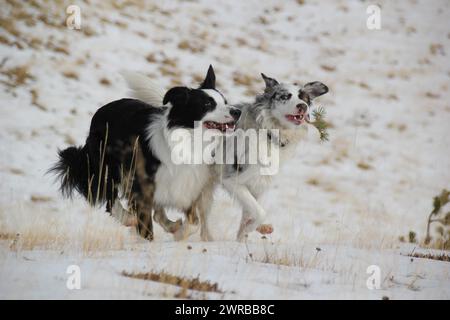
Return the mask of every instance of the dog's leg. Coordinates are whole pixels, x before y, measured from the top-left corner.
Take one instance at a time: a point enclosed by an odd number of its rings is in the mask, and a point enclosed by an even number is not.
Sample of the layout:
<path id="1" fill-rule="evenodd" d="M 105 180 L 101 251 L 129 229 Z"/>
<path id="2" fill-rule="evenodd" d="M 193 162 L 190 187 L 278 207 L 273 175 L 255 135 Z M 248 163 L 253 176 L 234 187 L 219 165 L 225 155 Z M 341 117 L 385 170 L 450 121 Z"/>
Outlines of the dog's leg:
<path id="1" fill-rule="evenodd" d="M 202 241 L 213 241 L 213 237 L 211 235 L 209 228 L 208 221 L 209 216 L 211 212 L 211 208 L 213 200 L 213 194 L 214 190 L 213 186 L 205 188 L 200 197 L 198 207 L 198 211 L 200 219 L 201 227 L 200 235 Z"/>
<path id="2" fill-rule="evenodd" d="M 152 185 L 143 186 L 139 183 L 139 179 L 135 179 L 132 189 L 132 197 L 131 204 L 132 212 L 135 212 L 137 220 L 137 225 L 136 225 L 138 234 L 144 238 L 149 240 L 153 240 L 152 210 L 153 208 L 153 193 L 154 189 Z"/>
<path id="3" fill-rule="evenodd" d="M 151 207 L 149 208 L 146 203 L 143 199 L 137 199 L 136 202 L 135 209 L 137 213 L 137 230 L 140 236 L 151 241 L 153 240 L 153 227 L 152 222 Z"/>
<path id="4" fill-rule="evenodd" d="M 243 210 L 240 224 L 239 229 L 237 235 L 237 239 L 238 241 L 242 241 L 244 240 L 246 235 L 246 231 L 245 229 L 248 223 L 252 221 L 251 215 L 247 210 Z"/>
<path id="5" fill-rule="evenodd" d="M 118 191 L 116 186 L 113 181 L 109 181 L 106 194 L 106 210 L 108 213 L 122 224 L 126 226 L 136 226 L 136 217 L 130 212 L 124 208 L 122 206 L 118 197 Z"/>
<path id="6" fill-rule="evenodd" d="M 182 220 L 180 219 L 174 222 L 171 220 L 167 218 L 164 208 L 160 207 L 161 206 L 156 206 L 154 210 L 154 214 L 153 217 L 154 219 L 166 232 L 173 233 L 177 232 L 182 226 Z"/>
<path id="7" fill-rule="evenodd" d="M 137 216 L 137 232 L 143 237 L 149 240 L 153 240 L 153 235 L 152 212 L 154 204 L 154 189 L 155 187 L 152 181 L 147 174 L 145 167 L 145 159 L 140 148 L 137 148 L 136 157 L 136 167 L 135 178 L 132 185 L 132 203 L 134 203 Z"/>
<path id="8" fill-rule="evenodd" d="M 123 207 L 119 200 L 120 199 L 116 199 L 112 208 L 111 215 L 122 224 L 129 227 L 132 226 L 136 226 L 137 224 L 137 220 L 136 216 L 129 211 Z"/>
<path id="9" fill-rule="evenodd" d="M 182 225 L 182 227 L 177 230 L 174 234 L 174 239 L 177 241 L 185 240 L 186 239 L 191 235 L 198 231 L 199 223 L 199 219 L 197 213 L 197 211 L 198 201 L 195 201 L 192 205 L 185 213 L 186 219 Z"/>
<path id="10" fill-rule="evenodd" d="M 224 180 L 223 184 L 227 191 L 228 191 L 235 197 L 236 197 L 243 208 L 243 217 L 241 221 L 240 231 L 238 234 L 238 240 L 242 241 L 246 234 L 257 229 L 263 222 L 266 216 L 266 212 L 260 205 L 245 185 L 242 185 L 234 182 L 232 178 L 229 180 Z"/>

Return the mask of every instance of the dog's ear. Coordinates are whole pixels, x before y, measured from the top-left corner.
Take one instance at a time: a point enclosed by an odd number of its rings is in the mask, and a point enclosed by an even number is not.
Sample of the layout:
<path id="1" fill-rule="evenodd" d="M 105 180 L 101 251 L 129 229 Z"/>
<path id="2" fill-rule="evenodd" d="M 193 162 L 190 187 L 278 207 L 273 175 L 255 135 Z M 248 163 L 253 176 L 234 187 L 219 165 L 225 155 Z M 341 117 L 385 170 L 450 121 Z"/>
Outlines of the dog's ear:
<path id="1" fill-rule="evenodd" d="M 261 75 L 265 83 L 266 87 L 266 89 L 269 89 L 279 84 L 279 82 L 273 78 L 268 77 L 263 73 L 261 73 Z"/>
<path id="2" fill-rule="evenodd" d="M 166 103 L 171 102 L 172 106 L 186 104 L 188 99 L 190 89 L 186 87 L 174 87 L 167 91 L 167 92 L 164 96 L 163 101 L 163 105 L 168 104 Z"/>
<path id="3" fill-rule="evenodd" d="M 316 82 L 311 82 L 304 85 L 304 86 L 301 90 L 302 93 L 306 94 L 309 98 L 311 100 L 328 92 L 329 91 L 328 87 L 324 84 L 318 81 L 314 81 Z"/>
<path id="4" fill-rule="evenodd" d="M 215 89 L 215 85 L 216 79 L 214 70 L 212 66 L 213 65 L 210 65 L 207 72 L 206 76 L 200 87 L 200 89 Z"/>

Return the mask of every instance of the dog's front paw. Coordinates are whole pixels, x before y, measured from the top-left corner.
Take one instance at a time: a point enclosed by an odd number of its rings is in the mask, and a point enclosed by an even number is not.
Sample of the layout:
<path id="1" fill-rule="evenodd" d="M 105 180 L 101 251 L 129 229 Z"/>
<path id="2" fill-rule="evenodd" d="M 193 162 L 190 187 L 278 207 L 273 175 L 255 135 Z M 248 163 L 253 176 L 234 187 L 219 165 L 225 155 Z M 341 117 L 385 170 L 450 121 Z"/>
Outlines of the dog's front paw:
<path id="1" fill-rule="evenodd" d="M 170 224 L 166 230 L 167 231 L 170 233 L 175 233 L 182 228 L 183 224 L 183 223 L 182 219 L 178 219 L 178 220 Z"/>
<path id="2" fill-rule="evenodd" d="M 133 215 L 130 215 L 126 217 L 126 218 L 122 220 L 123 225 L 125 225 L 127 227 L 136 227 L 138 223 L 138 221 L 137 217 Z"/>
<path id="3" fill-rule="evenodd" d="M 264 235 L 269 234 L 270 234 L 274 231 L 273 226 L 270 224 L 261 224 L 255 229 L 260 233 Z"/>
<path id="4" fill-rule="evenodd" d="M 185 240 L 190 236 L 198 231 L 199 227 L 199 225 L 191 224 L 186 221 L 183 222 L 180 227 L 177 231 L 173 233 L 173 236 L 176 241 L 181 241 Z"/>

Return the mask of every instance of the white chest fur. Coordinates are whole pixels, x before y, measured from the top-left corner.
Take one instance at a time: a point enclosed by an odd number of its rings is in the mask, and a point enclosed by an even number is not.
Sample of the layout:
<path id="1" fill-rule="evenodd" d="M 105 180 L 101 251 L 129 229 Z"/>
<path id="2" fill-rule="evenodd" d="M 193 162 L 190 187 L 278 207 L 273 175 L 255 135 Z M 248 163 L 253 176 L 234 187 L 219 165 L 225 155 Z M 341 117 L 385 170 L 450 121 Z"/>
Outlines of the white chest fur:
<path id="1" fill-rule="evenodd" d="M 202 190 L 210 178 L 210 170 L 208 166 L 202 165 L 189 165 L 161 164 L 155 176 L 155 192 L 154 196 L 155 202 L 161 205 L 176 208 L 182 210 L 187 210 L 199 196 Z"/>
<path id="2" fill-rule="evenodd" d="M 164 119 L 160 119 L 152 123 L 147 132 L 150 139 L 150 146 L 152 151 L 161 162 L 161 163 L 155 175 L 155 181 L 154 201 L 158 204 L 167 207 L 171 207 L 182 210 L 188 209 L 199 197 L 203 189 L 212 177 L 210 165 L 202 164 L 175 164 L 172 160 L 172 156 L 168 141 L 169 141 L 167 128 Z"/>

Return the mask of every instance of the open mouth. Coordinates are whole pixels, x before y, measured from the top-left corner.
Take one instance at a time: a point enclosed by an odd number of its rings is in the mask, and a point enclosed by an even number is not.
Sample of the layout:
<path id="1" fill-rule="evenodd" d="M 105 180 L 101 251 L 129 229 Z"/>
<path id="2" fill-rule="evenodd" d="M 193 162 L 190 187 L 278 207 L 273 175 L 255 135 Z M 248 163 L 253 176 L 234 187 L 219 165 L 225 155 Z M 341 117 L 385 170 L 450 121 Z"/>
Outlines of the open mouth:
<path id="1" fill-rule="evenodd" d="M 208 129 L 214 129 L 219 130 L 223 133 L 227 132 L 231 132 L 235 130 L 236 126 L 236 124 L 234 121 L 226 123 L 220 123 L 212 121 L 208 121 L 204 122 L 204 127 Z"/>
<path id="2" fill-rule="evenodd" d="M 296 114 L 288 114 L 284 116 L 288 119 L 287 120 L 295 124 L 296 125 L 300 125 L 304 123 L 305 122 L 309 121 L 309 116 L 308 114 L 303 112 L 300 112 Z"/>

